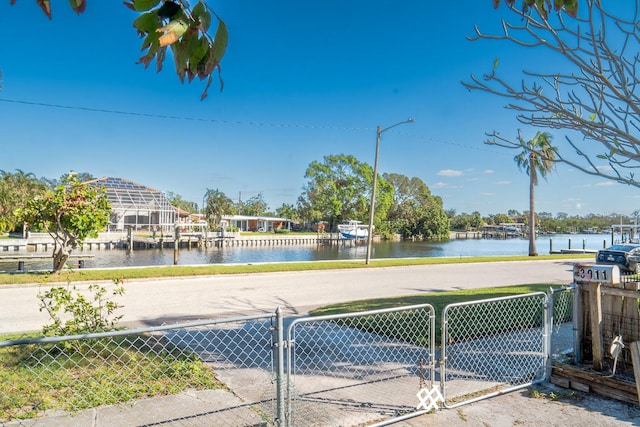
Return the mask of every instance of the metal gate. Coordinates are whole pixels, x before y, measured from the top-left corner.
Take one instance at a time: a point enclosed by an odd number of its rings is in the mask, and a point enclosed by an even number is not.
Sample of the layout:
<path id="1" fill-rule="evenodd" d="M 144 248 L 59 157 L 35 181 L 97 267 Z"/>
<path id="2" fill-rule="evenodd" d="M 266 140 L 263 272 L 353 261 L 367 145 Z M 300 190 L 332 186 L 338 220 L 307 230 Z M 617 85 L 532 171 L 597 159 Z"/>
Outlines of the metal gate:
<path id="1" fill-rule="evenodd" d="M 451 408 L 489 397 L 526 387 L 546 379 L 550 327 L 549 323 L 548 296 L 542 292 L 529 294 L 448 305 L 443 311 L 441 384 L 445 407 Z"/>
<path id="2" fill-rule="evenodd" d="M 417 415 L 419 399 L 415 392 L 421 389 L 431 389 L 435 379 L 435 313 L 431 304 L 338 315 L 295 319 L 289 327 L 287 334 L 288 352 L 287 397 L 287 426 L 370 425 L 377 422 L 388 422 L 408 414 Z"/>

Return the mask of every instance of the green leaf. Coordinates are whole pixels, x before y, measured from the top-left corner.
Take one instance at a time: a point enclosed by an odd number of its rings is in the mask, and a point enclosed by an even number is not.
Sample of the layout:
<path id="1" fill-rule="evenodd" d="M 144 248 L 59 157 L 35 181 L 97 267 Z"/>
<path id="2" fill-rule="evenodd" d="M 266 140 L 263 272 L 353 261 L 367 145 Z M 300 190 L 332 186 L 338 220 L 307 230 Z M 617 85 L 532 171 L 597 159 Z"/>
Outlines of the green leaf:
<path id="1" fill-rule="evenodd" d="M 156 58 L 156 67 L 158 73 L 162 70 L 163 62 L 166 56 L 166 52 L 167 46 L 162 46 L 164 47 L 160 47 L 157 51 Z"/>
<path id="2" fill-rule="evenodd" d="M 136 29 L 142 33 L 153 33 L 159 28 L 161 24 L 158 18 L 156 11 L 144 13 L 134 20 L 133 25 Z"/>
<path id="3" fill-rule="evenodd" d="M 190 71 L 195 74 L 198 73 L 198 69 L 199 65 L 202 61 L 206 55 L 208 51 L 208 44 L 207 40 L 203 38 L 193 37 L 193 38 L 190 44 L 190 52 L 189 61 Z"/>
<path id="4" fill-rule="evenodd" d="M 493 71 L 495 71 L 499 64 L 499 59 L 497 56 L 494 60 L 493 65 Z"/>
<path id="5" fill-rule="evenodd" d="M 574 17 L 576 16 L 578 8 L 578 0 L 565 0 L 564 2 L 564 6 L 567 13 Z"/>
<path id="6" fill-rule="evenodd" d="M 142 12 L 147 11 L 157 6 L 160 2 L 160 0 L 133 0 L 132 5 L 134 10 L 137 11 Z"/>
<path id="7" fill-rule="evenodd" d="M 193 8 L 192 13 L 192 17 L 197 21 L 198 21 L 202 32 L 208 32 L 211 22 L 211 15 L 206 9 L 202 2 L 198 2 L 198 4 Z"/>
<path id="8" fill-rule="evenodd" d="M 212 56 L 215 61 L 219 63 L 224 55 L 227 47 L 228 41 L 228 33 L 226 25 L 223 21 L 220 20 L 218 26 L 214 39 L 212 50 Z"/>
<path id="9" fill-rule="evenodd" d="M 597 117 L 596 113 L 594 113 L 592 114 L 588 117 L 590 121 L 595 121 Z"/>

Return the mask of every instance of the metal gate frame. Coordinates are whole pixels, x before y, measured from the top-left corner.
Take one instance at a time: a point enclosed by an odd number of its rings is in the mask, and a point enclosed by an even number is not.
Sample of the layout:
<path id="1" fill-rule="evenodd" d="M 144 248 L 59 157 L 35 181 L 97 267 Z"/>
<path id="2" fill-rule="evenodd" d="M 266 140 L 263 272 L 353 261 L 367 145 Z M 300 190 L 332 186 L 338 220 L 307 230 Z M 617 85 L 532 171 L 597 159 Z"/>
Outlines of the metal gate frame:
<path id="1" fill-rule="evenodd" d="M 444 402 L 444 407 L 449 409 L 524 388 L 546 380 L 549 362 L 550 335 L 552 318 L 548 295 L 542 292 L 452 304 L 445 307 L 442 320 L 442 360 L 440 372 L 441 386 Z M 452 403 L 448 391 L 452 379 L 447 375 L 457 369 L 462 382 L 468 381 L 462 400 Z M 455 319 L 455 311 L 464 311 L 464 321 L 473 322 L 465 324 L 462 319 Z M 515 318 L 522 322 L 514 327 L 511 322 Z M 478 322 L 478 315 L 491 316 Z"/>
<path id="2" fill-rule="evenodd" d="M 436 360 L 435 355 L 435 310 L 431 304 L 420 304 L 411 306 L 332 315 L 299 318 L 292 321 L 287 329 L 286 338 L 287 353 L 286 392 L 287 409 L 286 414 L 286 426 L 296 425 L 293 415 L 300 411 L 293 410 L 297 398 L 294 390 L 296 373 L 296 349 L 301 348 L 305 344 L 300 340 L 296 341 L 297 329 L 301 328 L 308 324 L 314 324 L 321 328 L 325 325 L 336 325 L 339 321 L 346 322 L 347 326 L 335 326 L 343 329 L 350 328 L 351 322 L 357 323 L 373 316 L 392 316 L 412 311 L 423 310 L 427 312 L 428 324 L 423 326 L 428 332 L 428 348 L 391 338 L 385 338 L 381 341 L 367 342 L 377 334 L 369 333 L 345 334 L 336 338 L 337 342 L 336 346 L 342 348 L 352 348 L 369 344 L 374 346 L 388 344 L 392 347 L 405 345 L 427 350 L 428 360 L 424 366 L 415 364 L 414 369 L 420 369 L 420 376 L 413 372 L 415 380 L 432 387 L 435 383 Z M 354 355 L 353 365 L 361 363 L 358 367 L 364 367 L 363 382 L 370 373 L 365 366 L 376 361 L 369 352 L 359 352 Z M 426 413 L 432 410 L 420 410 L 412 405 L 410 413 L 398 414 L 391 418 L 374 425 L 387 425 L 403 419 L 417 416 Z M 351 367 L 345 364 L 344 369 L 340 365 L 344 362 L 339 360 L 333 367 L 333 372 L 347 376 Z M 384 385 L 389 378 L 370 380 L 369 384 L 376 383 L 381 386 L 382 392 L 389 399 L 389 392 L 394 390 L 385 389 Z M 371 402 L 362 402 L 362 408 L 366 408 Z M 363 357 L 370 360 L 362 360 L 357 357 Z M 383 360 L 382 363 L 389 363 L 389 360 Z M 417 396 L 416 403 L 420 400 Z"/>

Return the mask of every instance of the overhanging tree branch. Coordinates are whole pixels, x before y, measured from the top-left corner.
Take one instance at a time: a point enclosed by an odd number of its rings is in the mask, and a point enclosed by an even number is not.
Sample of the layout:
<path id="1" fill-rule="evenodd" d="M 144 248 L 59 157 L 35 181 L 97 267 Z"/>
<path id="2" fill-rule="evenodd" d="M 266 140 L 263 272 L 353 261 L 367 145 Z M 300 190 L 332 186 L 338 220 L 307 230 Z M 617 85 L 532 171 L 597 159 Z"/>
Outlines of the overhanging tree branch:
<path id="1" fill-rule="evenodd" d="M 137 61 L 146 68 L 155 61 L 157 72 L 161 71 L 169 47 L 173 55 L 176 72 L 182 84 L 186 80 L 190 82 L 197 77 L 201 80 L 207 80 L 200 99 L 206 98 L 215 73 L 217 72 L 221 91 L 223 87 L 220 64 L 226 50 L 228 41 L 228 31 L 224 22 L 205 0 L 197 0 L 193 6 L 189 2 L 182 0 L 123 0 L 124 5 L 138 14 L 132 25 L 143 39 L 141 49 L 144 53 Z M 70 6 L 76 13 L 81 14 L 86 10 L 87 0 L 70 0 Z M 35 0 L 49 19 L 52 19 L 51 0 Z M 10 4 L 14 4 L 17 0 L 10 0 Z M 215 28 L 214 36 L 209 32 Z"/>
<path id="2" fill-rule="evenodd" d="M 517 112 L 517 118 L 522 124 L 543 128 L 568 131 L 565 137 L 570 152 L 557 151 L 557 161 L 565 163 L 589 174 L 640 187 L 632 170 L 640 166 L 639 122 L 640 110 L 637 75 L 640 46 L 640 27 L 638 23 L 638 0 L 632 4 L 634 12 L 632 20 L 606 9 L 599 0 L 585 0 L 580 3 L 580 15 L 573 18 L 564 17 L 561 10 L 551 13 L 541 13 L 540 2 L 536 2 L 527 10 L 513 8 L 520 24 L 502 21 L 502 35 L 485 35 L 476 27 L 472 42 L 484 39 L 510 42 L 526 48 L 543 48 L 555 53 L 560 61 L 555 61 L 553 71 L 524 70 L 522 79 L 517 85 L 498 74 L 497 59 L 491 72 L 478 77 L 473 75 L 463 85 L 470 90 L 480 90 L 508 99 L 507 107 Z M 521 147 L 521 141 L 505 138 L 495 131 L 487 135 L 492 138 L 488 143 L 515 148 Z M 606 167 L 598 166 L 596 158 L 606 162 Z"/>

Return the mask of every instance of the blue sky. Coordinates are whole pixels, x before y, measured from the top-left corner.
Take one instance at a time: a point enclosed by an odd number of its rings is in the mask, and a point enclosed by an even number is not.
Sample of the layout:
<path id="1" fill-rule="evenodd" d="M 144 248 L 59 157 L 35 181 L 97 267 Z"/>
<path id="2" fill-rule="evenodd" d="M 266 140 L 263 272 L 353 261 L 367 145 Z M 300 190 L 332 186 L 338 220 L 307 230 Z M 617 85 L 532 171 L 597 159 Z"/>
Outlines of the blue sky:
<path id="1" fill-rule="evenodd" d="M 204 85 L 197 81 L 181 85 L 168 58 L 161 73 L 134 63 L 140 55 L 140 41 L 131 24 L 136 15 L 118 2 L 89 0 L 86 12 L 77 17 L 65 2 L 53 2 L 53 20 L 49 21 L 32 0 L 18 0 L 15 6 L 0 2 L 0 65 L 3 75 L 0 97 L 0 170 L 11 172 L 17 169 L 54 179 L 71 170 L 125 178 L 201 203 L 206 188 L 219 189 L 235 200 L 246 199 L 261 192 L 271 209 L 296 201 L 305 183 L 304 174 L 308 164 L 326 155 L 345 153 L 374 165 L 376 126 L 387 127 L 411 117 L 416 120 L 383 133 L 379 171 L 419 177 L 443 200 L 445 209 L 455 209 L 458 213 L 480 211 L 483 215 L 528 210 L 528 177 L 516 168 L 511 151 L 485 145 L 485 133 L 494 130 L 513 137 L 520 126 L 512 111 L 504 109 L 505 100 L 484 93 L 467 91 L 459 81 L 489 71 L 496 57 L 500 58 L 500 71 L 519 79 L 521 69 L 555 64 L 548 53 L 495 42 L 465 40 L 477 23 L 485 33 L 496 29 L 507 8 L 493 9 L 490 1 L 464 0 L 454 2 L 398 1 L 222 1 L 210 3 L 229 26 L 230 42 L 222 64 L 223 92 L 212 86 L 205 101 L 198 100 Z M 536 211 L 585 215 L 589 213 L 629 213 L 637 209 L 638 190 L 580 173 L 560 164 L 536 190 Z M 523 129 L 524 136 L 532 137 L 537 129 Z M 564 135 L 552 132 L 557 143 Z"/>

